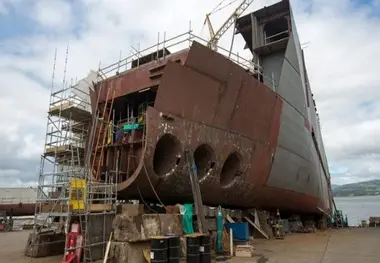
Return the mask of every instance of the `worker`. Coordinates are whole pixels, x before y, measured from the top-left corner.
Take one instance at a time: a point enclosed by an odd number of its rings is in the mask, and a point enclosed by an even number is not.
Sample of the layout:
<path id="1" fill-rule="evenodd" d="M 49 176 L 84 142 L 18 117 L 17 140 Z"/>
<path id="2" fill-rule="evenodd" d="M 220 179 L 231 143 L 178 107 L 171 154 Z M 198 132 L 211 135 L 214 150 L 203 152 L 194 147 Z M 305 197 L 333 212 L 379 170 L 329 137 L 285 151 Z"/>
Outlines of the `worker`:
<path id="1" fill-rule="evenodd" d="M 115 137 L 115 143 L 118 143 L 120 139 L 124 133 L 124 129 L 123 131 L 122 127 L 117 127 L 117 129 Z"/>
<path id="2" fill-rule="evenodd" d="M 281 220 L 279 209 L 277 209 L 277 212 L 275 217 L 273 221 L 272 222 L 272 227 L 274 235 L 276 239 L 283 239 L 284 237 L 282 231 L 282 218 Z"/>

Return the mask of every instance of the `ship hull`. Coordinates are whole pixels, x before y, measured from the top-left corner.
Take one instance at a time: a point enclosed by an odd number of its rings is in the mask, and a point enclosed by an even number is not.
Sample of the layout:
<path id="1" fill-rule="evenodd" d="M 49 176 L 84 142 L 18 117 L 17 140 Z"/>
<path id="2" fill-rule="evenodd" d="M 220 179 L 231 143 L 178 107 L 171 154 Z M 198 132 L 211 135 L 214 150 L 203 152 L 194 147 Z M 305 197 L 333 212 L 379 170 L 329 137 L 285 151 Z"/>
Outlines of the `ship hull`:
<path id="1" fill-rule="evenodd" d="M 328 213 L 330 203 L 327 186 L 321 183 L 320 162 L 313 147 L 311 132 L 303 118 L 293 118 L 291 124 L 294 129 L 287 133 L 285 119 L 289 114 L 289 110 L 280 94 L 232 61 L 200 44 L 194 42 L 190 49 L 182 52 L 180 62 L 174 62 L 169 58 L 159 62 L 164 68 L 159 81 L 154 80 L 154 85 L 158 87 L 154 105 L 146 110 L 144 143 L 134 146 L 135 158 L 132 165 L 128 156 L 130 148 L 120 148 L 114 147 L 107 150 L 107 166 L 111 170 L 117 170 L 114 164 L 117 149 L 121 150 L 121 163 L 118 169 L 129 176 L 122 177 L 118 185 L 119 197 L 126 199 L 160 200 L 165 203 L 183 203 L 192 201 L 188 169 L 184 154 L 187 149 L 192 151 L 197 164 L 203 203 L 212 206 L 220 205 L 237 208 L 245 208 L 256 207 L 310 213 L 321 213 L 320 209 Z M 157 65 L 153 63 L 139 73 L 133 72 L 106 81 L 102 84 L 107 88 L 114 87 L 118 96 L 124 96 L 153 85 L 150 77 L 140 78 Z M 307 156 L 300 161 L 295 156 L 296 152 L 285 149 L 283 142 L 290 135 L 289 141 L 296 140 L 298 144 L 307 150 Z M 105 90 L 100 95 L 100 102 L 105 101 Z M 139 78 L 138 86 L 133 74 L 137 74 Z M 94 103 L 97 94 L 91 94 Z"/>
<path id="2" fill-rule="evenodd" d="M 13 216 L 21 216 L 34 215 L 35 211 L 35 204 L 33 203 L 21 203 L 17 204 L 0 204 L 0 211 L 5 211 Z"/>

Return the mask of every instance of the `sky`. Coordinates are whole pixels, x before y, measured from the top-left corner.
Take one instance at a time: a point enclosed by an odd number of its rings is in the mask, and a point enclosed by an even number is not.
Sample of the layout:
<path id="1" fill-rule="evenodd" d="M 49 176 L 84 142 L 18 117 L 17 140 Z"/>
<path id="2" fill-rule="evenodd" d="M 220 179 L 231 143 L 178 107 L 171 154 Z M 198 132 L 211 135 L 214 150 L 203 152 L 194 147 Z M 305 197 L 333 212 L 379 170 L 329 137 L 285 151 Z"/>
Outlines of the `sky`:
<path id="1" fill-rule="evenodd" d="M 44 145 L 48 106 L 52 80 L 54 54 L 57 50 L 54 86 L 59 88 L 63 81 L 66 51 L 68 45 L 66 80 L 85 78 L 91 69 L 96 70 L 100 65 L 106 65 L 118 60 L 120 56 L 129 56 L 132 51 L 131 46 L 144 48 L 156 43 L 159 31 L 162 40 L 165 31 L 168 38 L 189 30 L 189 20 L 194 34 L 207 38 L 207 29 L 203 24 L 206 14 L 219 4 L 221 0 L 159 0 L 123 0 L 35 0 L 0 0 L 0 120 L 0 186 L 33 186 L 37 181 L 41 155 Z M 342 184 L 380 178 L 380 0 L 353 1 L 345 0 L 292 0 L 292 4 L 300 40 L 304 43 L 307 68 L 321 122 L 323 137 L 332 177 L 332 184 Z M 210 17 L 215 28 L 219 27 L 239 3 L 235 2 Z M 269 0 L 256 0 L 245 13 L 276 2 Z M 232 34 L 231 29 L 218 43 L 229 48 Z M 237 39 L 233 51 L 241 50 L 243 46 L 242 39 Z"/>

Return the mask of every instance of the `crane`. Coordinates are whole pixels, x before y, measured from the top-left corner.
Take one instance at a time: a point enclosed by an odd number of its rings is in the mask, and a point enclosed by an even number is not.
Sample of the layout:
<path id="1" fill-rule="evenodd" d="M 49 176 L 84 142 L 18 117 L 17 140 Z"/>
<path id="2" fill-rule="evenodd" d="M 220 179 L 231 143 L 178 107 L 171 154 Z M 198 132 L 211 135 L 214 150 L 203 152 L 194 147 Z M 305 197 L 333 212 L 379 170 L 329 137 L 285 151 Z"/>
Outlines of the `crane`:
<path id="1" fill-rule="evenodd" d="M 210 39 L 208 42 L 207 46 L 213 50 L 217 51 L 217 44 L 219 40 L 230 27 L 234 24 L 236 20 L 251 4 L 254 0 L 243 0 L 241 4 L 237 7 L 231 15 L 216 32 L 215 32 L 211 23 L 210 16 L 213 12 L 206 14 L 206 18 L 204 24 L 208 23 L 207 24 L 209 29 Z"/>

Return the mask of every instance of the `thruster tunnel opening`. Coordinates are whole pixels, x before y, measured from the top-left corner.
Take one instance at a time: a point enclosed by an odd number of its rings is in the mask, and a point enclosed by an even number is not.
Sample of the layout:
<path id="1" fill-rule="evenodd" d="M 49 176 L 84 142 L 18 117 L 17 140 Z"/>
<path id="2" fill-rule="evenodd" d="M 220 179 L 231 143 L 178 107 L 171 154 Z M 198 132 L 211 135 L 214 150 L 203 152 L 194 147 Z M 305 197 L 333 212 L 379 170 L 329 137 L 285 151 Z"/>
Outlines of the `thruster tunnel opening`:
<path id="1" fill-rule="evenodd" d="M 228 186 L 232 184 L 235 180 L 239 173 L 240 168 L 241 166 L 242 158 L 240 154 L 236 152 L 233 152 L 228 156 L 223 165 L 222 170 L 220 176 L 220 182 L 221 186 Z"/>
<path id="2" fill-rule="evenodd" d="M 179 140 L 173 135 L 169 134 L 164 134 L 159 140 L 156 145 L 153 158 L 153 169 L 155 173 L 159 176 L 165 176 L 171 174 L 174 170 L 176 166 L 178 166 L 181 160 L 181 144 Z"/>
<path id="3" fill-rule="evenodd" d="M 193 156 L 194 154 L 194 159 L 197 170 L 198 178 L 201 179 L 210 174 L 212 171 L 215 165 L 215 159 L 216 161 L 215 153 L 211 146 L 207 144 L 200 144 L 195 150 Z"/>

